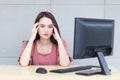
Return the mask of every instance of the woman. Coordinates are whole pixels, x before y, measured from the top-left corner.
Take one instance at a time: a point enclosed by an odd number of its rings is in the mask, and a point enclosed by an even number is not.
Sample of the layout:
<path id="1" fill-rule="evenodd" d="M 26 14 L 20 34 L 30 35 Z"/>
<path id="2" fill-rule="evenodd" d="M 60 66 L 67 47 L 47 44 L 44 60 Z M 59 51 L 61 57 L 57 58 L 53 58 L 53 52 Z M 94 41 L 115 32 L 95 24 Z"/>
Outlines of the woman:
<path id="1" fill-rule="evenodd" d="M 55 65 L 68 66 L 70 64 L 71 60 L 71 58 L 68 53 L 67 46 L 65 41 L 61 39 L 59 30 L 58 25 L 53 15 L 49 12 L 42 12 L 40 13 L 39 13 L 35 21 L 35 23 L 32 30 L 31 36 L 29 40 L 30 41 L 25 41 L 23 42 L 22 53 L 20 55 L 19 60 L 18 60 L 21 66 L 36 65 Z"/>

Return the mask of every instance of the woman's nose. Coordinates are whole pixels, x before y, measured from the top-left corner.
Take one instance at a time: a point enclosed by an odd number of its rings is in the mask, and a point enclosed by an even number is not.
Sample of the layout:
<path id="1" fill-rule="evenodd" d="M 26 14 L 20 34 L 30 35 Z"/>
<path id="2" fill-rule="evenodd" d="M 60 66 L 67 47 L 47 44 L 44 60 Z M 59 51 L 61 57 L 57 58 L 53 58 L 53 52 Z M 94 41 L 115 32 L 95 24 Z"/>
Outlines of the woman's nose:
<path id="1" fill-rule="evenodd" d="M 48 28 L 45 28 L 46 33 L 48 30 Z"/>

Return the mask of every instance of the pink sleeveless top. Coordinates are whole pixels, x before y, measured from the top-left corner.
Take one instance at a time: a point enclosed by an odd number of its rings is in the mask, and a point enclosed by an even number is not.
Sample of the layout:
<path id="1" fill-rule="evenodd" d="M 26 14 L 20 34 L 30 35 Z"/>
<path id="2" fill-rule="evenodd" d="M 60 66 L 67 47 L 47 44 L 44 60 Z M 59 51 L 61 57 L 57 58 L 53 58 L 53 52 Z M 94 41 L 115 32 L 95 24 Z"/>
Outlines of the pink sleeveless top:
<path id="1" fill-rule="evenodd" d="M 53 44 L 52 43 L 52 48 L 51 52 L 47 54 L 43 54 L 39 53 L 37 49 L 36 43 L 37 42 L 33 43 L 32 49 L 31 56 L 30 60 L 29 65 L 59 65 L 59 53 L 57 45 Z M 70 60 L 71 62 L 72 59 L 69 54 L 67 48 L 66 42 L 63 40 L 63 44 L 66 50 Z M 23 51 L 25 48 L 28 42 L 29 41 L 24 41 L 23 44 L 22 48 L 22 52 L 23 52 Z M 21 53 L 19 57 L 18 61 L 19 63 L 20 58 L 22 54 L 22 53 Z"/>

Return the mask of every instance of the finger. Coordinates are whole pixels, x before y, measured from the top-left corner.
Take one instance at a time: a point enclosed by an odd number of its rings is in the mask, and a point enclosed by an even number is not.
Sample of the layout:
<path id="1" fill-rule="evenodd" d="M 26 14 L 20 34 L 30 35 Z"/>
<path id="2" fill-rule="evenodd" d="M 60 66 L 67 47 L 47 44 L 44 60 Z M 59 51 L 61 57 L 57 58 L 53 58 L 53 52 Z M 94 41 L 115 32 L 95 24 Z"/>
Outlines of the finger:
<path id="1" fill-rule="evenodd" d="M 36 23 L 34 27 L 35 28 L 37 28 L 39 24 L 40 23 Z"/>
<path id="2" fill-rule="evenodd" d="M 36 29 L 36 32 L 39 28 L 38 26 Z"/>
<path id="3" fill-rule="evenodd" d="M 53 36 L 56 40 L 55 34 L 53 34 Z"/>
<path id="4" fill-rule="evenodd" d="M 35 23 L 32 30 L 35 30 L 39 24 L 40 23 Z"/>
<path id="5" fill-rule="evenodd" d="M 55 33 L 57 30 L 55 26 L 53 26 L 54 30 Z"/>

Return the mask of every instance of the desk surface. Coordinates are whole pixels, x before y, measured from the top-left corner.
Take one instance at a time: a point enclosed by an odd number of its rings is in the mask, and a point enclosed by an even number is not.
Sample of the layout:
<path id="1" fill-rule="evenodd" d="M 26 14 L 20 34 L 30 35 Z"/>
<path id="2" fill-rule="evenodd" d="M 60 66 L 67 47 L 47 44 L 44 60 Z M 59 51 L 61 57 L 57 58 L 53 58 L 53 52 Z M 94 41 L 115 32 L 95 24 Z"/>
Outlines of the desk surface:
<path id="1" fill-rule="evenodd" d="M 110 65 L 111 71 L 111 75 L 98 75 L 100 74 L 90 76 L 76 75 L 75 72 L 65 73 L 62 74 L 58 73 L 53 73 L 49 72 L 49 70 L 61 68 L 65 68 L 66 67 L 54 66 L 31 66 L 25 67 L 10 65 L 2 66 L 1 64 L 0 69 L 0 80 L 120 80 L 120 71 L 119 71 L 113 67 L 111 66 Z M 48 73 L 46 74 L 41 74 L 35 73 L 35 72 L 38 67 L 43 67 L 47 69 L 48 71 Z"/>

